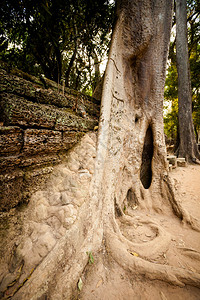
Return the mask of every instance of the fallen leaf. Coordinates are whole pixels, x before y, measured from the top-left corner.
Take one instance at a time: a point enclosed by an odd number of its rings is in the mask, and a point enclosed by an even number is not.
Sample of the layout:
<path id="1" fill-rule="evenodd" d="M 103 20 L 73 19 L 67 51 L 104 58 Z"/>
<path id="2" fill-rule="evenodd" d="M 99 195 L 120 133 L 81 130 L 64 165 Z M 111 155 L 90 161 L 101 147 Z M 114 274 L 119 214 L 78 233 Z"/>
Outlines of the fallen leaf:
<path id="1" fill-rule="evenodd" d="M 83 286 L 83 283 L 81 277 L 78 282 L 78 288 L 80 292 Z"/>
<path id="2" fill-rule="evenodd" d="M 134 252 L 130 252 L 131 255 L 138 257 L 140 255 L 138 253 Z"/>
<path id="3" fill-rule="evenodd" d="M 101 285 L 103 281 L 101 280 L 103 279 L 100 279 L 97 284 L 96 287 L 97 288 Z"/>

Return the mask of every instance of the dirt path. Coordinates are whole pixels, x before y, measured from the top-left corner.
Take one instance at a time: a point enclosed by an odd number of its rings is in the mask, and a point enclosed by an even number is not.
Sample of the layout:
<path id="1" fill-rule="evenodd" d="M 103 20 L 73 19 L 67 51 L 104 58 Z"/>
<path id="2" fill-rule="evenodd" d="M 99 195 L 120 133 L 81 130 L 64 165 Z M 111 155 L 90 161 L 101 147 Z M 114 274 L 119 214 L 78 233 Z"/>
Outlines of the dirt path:
<path id="1" fill-rule="evenodd" d="M 144 274 L 140 277 L 122 269 L 109 255 L 109 250 L 105 246 L 100 253 L 94 254 L 95 263 L 87 266 L 84 274 L 81 278 L 83 282 L 83 288 L 77 299 L 86 300 L 150 300 L 200 300 L 200 289 L 187 285 L 180 287 L 168 284 L 162 281 L 157 280 L 151 281 L 146 279 Z M 172 214 L 164 215 L 150 213 L 146 213 L 146 215 L 156 222 L 169 233 L 171 237 L 171 241 L 167 250 L 160 256 L 154 258 L 151 262 L 157 264 L 164 264 L 200 273 L 200 233 L 190 228 L 179 220 Z M 200 166 L 190 165 L 185 168 L 177 168 L 169 174 L 174 181 L 177 195 L 180 199 L 184 208 L 196 219 L 200 221 Z M 153 237 L 151 232 L 146 228 L 138 225 L 134 230 L 134 235 L 132 229 L 132 236 L 139 241 L 144 242 Z M 130 235 L 130 228 L 120 228 L 124 235 Z M 144 211 L 136 210 L 136 214 L 140 216 L 144 215 Z M 153 250 L 154 249 L 149 249 L 149 253 Z"/>
<path id="2" fill-rule="evenodd" d="M 198 165 L 189 165 L 185 168 L 179 168 L 175 169 L 170 173 L 172 178 L 175 180 L 176 184 L 176 188 L 184 206 L 194 217 L 200 220 L 200 166 Z"/>

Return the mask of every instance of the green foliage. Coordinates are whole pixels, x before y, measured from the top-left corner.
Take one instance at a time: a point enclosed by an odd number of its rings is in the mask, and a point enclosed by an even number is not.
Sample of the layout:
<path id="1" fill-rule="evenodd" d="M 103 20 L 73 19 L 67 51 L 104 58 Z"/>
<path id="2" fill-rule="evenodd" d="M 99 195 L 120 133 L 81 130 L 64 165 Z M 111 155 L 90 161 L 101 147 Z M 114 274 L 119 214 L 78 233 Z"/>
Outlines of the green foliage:
<path id="1" fill-rule="evenodd" d="M 187 11 L 188 17 L 187 21 L 188 33 L 188 41 L 189 57 L 191 77 L 192 95 L 193 120 L 196 134 L 200 127 L 200 66 L 200 24 L 199 20 L 200 16 L 200 6 L 198 2 L 193 0 L 187 0 Z M 173 40 L 170 45 L 169 54 L 169 64 L 167 72 L 164 97 L 165 99 L 164 105 L 168 107 L 168 113 L 164 115 L 164 123 L 165 133 L 171 140 L 175 141 L 177 133 L 178 123 L 178 77 L 176 65 L 176 57 L 175 40 Z"/>
<path id="2" fill-rule="evenodd" d="M 178 76 L 177 71 L 176 64 L 174 64 L 171 60 L 171 63 L 168 68 L 167 73 L 166 79 L 165 86 L 164 96 L 166 100 L 172 100 L 176 98 L 178 98 Z"/>
<path id="3" fill-rule="evenodd" d="M 4 0 L 0 7 L 0 59 L 10 63 L 26 72 L 36 75 L 43 73 L 48 78 L 57 81 L 65 80 L 66 86 L 76 89 L 83 89 L 87 90 L 88 85 L 92 86 L 92 68 L 94 68 L 94 56 L 98 57 L 98 64 L 107 51 L 109 46 L 111 29 L 113 20 L 114 10 L 114 6 L 109 4 L 109 1 L 101 0 L 44 0 L 40 1 L 24 0 L 17 1 L 13 0 Z"/>
<path id="4" fill-rule="evenodd" d="M 93 264 L 94 262 L 94 258 L 91 251 L 85 253 L 88 255 L 88 260 L 89 264 Z"/>
<path id="5" fill-rule="evenodd" d="M 178 98 L 176 98 L 171 101 L 171 108 L 164 118 L 164 131 L 167 136 L 168 137 L 171 144 L 174 144 L 176 140 L 177 135 L 178 123 Z"/>
<path id="6" fill-rule="evenodd" d="M 176 66 L 171 59 L 171 64 L 169 65 L 167 74 L 166 79 L 164 95 L 164 100 L 165 98 L 164 105 L 164 113 L 165 111 L 164 118 L 164 131 L 168 138 L 172 144 L 175 142 L 177 136 L 178 122 L 178 76 Z"/>
<path id="7" fill-rule="evenodd" d="M 126 207 L 124 204 L 123 212 L 125 213 L 127 208 Z"/>

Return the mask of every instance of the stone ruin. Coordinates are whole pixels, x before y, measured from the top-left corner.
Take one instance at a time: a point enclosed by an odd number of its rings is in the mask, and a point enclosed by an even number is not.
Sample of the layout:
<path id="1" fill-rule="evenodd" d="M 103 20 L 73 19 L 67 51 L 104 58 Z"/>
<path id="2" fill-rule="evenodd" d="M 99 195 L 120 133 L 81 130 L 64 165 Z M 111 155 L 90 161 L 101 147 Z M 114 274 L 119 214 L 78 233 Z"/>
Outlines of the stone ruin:
<path id="1" fill-rule="evenodd" d="M 1 172 L 0 177 L 0 211 L 7 211 L 20 204 L 28 202 L 30 195 L 45 183 L 52 171 L 55 165 L 61 162 L 65 157 L 66 152 L 76 144 L 81 137 L 87 132 L 94 129 L 98 122 L 100 107 L 100 101 L 73 90 L 61 88 L 54 82 L 43 78 L 39 79 L 16 69 L 12 70 L 8 70 L 8 66 L 1 62 L 0 75 L 0 165 Z"/>

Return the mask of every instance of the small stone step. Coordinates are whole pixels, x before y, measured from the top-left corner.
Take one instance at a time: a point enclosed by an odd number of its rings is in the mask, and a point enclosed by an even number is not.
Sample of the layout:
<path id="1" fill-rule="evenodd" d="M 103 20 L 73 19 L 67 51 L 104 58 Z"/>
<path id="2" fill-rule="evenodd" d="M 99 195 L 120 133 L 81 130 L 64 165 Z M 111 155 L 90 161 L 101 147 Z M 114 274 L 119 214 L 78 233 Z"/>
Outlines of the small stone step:
<path id="1" fill-rule="evenodd" d="M 167 161 L 168 169 L 168 171 L 172 171 L 172 164 L 169 163 L 169 161 Z"/>
<path id="2" fill-rule="evenodd" d="M 177 166 L 177 157 L 172 155 L 168 155 L 170 156 L 167 156 L 167 159 L 172 166 L 172 168 L 176 168 Z"/>
<path id="3" fill-rule="evenodd" d="M 169 164 L 169 171 L 172 171 L 172 166 L 173 168 L 172 164 Z"/>
<path id="4" fill-rule="evenodd" d="M 177 158 L 177 166 L 180 167 L 186 167 L 186 163 L 185 158 Z"/>

